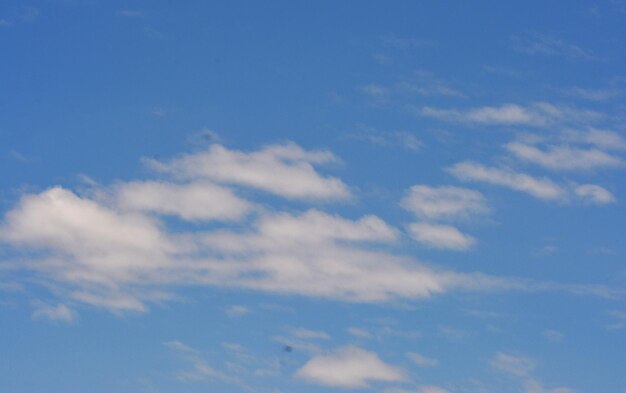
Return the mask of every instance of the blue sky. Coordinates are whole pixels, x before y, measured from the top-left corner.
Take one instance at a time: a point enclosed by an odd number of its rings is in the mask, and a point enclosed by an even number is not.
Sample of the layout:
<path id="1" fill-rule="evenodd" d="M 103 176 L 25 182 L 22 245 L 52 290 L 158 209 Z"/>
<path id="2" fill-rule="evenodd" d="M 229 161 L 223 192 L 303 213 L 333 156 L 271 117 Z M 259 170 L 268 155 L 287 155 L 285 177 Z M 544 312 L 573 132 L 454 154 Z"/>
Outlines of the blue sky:
<path id="1" fill-rule="evenodd" d="M 52 0 L 0 3 L 0 210 L 0 392 L 191 392 L 571 393 L 626 392 L 626 268 L 624 264 L 626 136 L 626 4 L 620 1 L 502 2 L 210 2 Z"/>

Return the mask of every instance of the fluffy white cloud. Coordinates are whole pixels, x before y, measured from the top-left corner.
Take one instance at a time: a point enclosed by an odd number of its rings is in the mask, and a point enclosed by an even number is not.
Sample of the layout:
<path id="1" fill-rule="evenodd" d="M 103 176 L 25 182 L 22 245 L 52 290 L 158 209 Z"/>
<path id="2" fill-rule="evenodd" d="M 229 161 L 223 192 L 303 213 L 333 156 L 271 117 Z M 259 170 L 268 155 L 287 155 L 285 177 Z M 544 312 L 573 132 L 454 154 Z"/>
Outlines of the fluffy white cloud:
<path id="1" fill-rule="evenodd" d="M 610 167 L 619 167 L 623 165 L 623 161 L 620 158 L 594 148 L 588 149 L 565 146 L 552 146 L 545 150 L 541 150 L 535 146 L 519 142 L 513 142 L 506 145 L 506 149 L 522 160 L 536 164 L 552 170 L 589 170 L 597 168 Z"/>
<path id="2" fill-rule="evenodd" d="M 409 258 L 398 256 L 373 248 L 374 243 L 389 243 L 395 240 L 396 232 L 381 220 L 371 216 L 353 221 L 315 211 L 310 211 L 300 215 L 280 214 L 264 216 L 255 225 L 255 230 L 247 233 L 221 232 L 206 235 L 203 240 L 208 248 L 217 252 L 236 266 L 247 271 L 234 277 L 236 285 L 276 292 L 298 294 L 363 302 L 377 302 L 406 297 L 412 298 L 428 296 L 451 289 L 472 287 L 480 282 L 488 287 L 504 285 L 505 281 L 472 274 L 461 274 L 436 270 L 419 264 Z"/>
<path id="3" fill-rule="evenodd" d="M 236 196 L 232 191 L 227 188 L 203 181 L 187 184 L 176 184 L 152 181 L 134 182 L 122 183 L 115 188 L 115 194 L 116 202 L 122 209 L 178 216 L 185 220 L 195 221 L 204 220 L 233 220 L 240 219 L 251 210 L 251 204 L 243 199 Z"/>
<path id="4" fill-rule="evenodd" d="M 376 354 L 357 347 L 350 346 L 340 348 L 329 354 L 315 356 L 296 372 L 296 377 L 321 385 L 350 388 L 366 388 L 370 382 L 398 382 L 405 381 L 407 378 L 402 370 L 381 360 Z"/>
<path id="5" fill-rule="evenodd" d="M 450 186 L 435 187 L 424 185 L 413 185 L 403 199 L 401 205 L 421 218 L 428 219 L 435 219 L 465 217 L 476 214 L 482 214 L 488 212 L 488 208 L 485 199 L 481 193 L 470 189 Z"/>
<path id="6" fill-rule="evenodd" d="M 121 183 L 108 189 L 93 184 L 96 190 L 79 195 L 60 186 L 35 194 L 27 194 L 7 213 L 0 225 L 0 243 L 12 247 L 17 260 L 11 262 L 11 269 L 23 269 L 35 276 L 28 280 L 53 289 L 61 304 L 87 304 L 117 312 L 146 310 L 146 303 L 171 300 L 180 286 L 230 287 L 355 302 L 383 302 L 399 299 L 417 299 L 456 290 L 480 291 L 500 289 L 555 290 L 610 296 L 612 291 L 603 287 L 568 286 L 493 277 L 478 273 L 462 273 L 428 266 L 413 258 L 399 254 L 392 249 L 399 238 L 397 229 L 372 214 L 352 219 L 315 210 L 285 213 L 260 208 L 248 219 L 205 227 L 179 225 L 174 233 L 161 218 L 162 214 L 174 214 L 187 221 L 210 219 L 236 219 L 252 205 L 239 199 L 227 189 L 207 183 L 202 179 L 185 184 L 150 182 Z M 474 241 L 451 226 L 413 223 L 413 237 L 431 246 L 466 250 Z M 483 210 L 476 193 L 444 206 L 436 206 L 434 200 L 423 212 L 439 217 Z M 301 158 L 313 162 L 326 162 L 330 156 L 325 152 L 308 152 L 291 145 L 269 147 L 258 153 L 263 157 Z M 583 196 L 598 201 L 607 199 L 600 190 L 586 185 L 578 191 Z M 228 205 L 221 213 L 213 209 L 211 202 L 221 194 Z M 219 148 L 225 155 L 244 156 L 254 161 L 260 158 Z"/>
<path id="7" fill-rule="evenodd" d="M 143 305 L 136 297 L 118 292 L 119 286 L 137 281 L 142 277 L 170 266 L 172 257 L 184 248 L 184 242 L 175 241 L 165 233 L 156 221 L 136 213 L 121 213 L 88 199 L 82 198 L 63 188 L 56 187 L 35 195 L 24 196 L 16 208 L 8 212 L 0 229 L 0 240 L 18 247 L 44 252 L 45 257 L 30 261 L 28 266 L 57 281 L 73 283 L 71 297 L 83 302 L 113 309 L 143 310 Z"/>
<path id="8" fill-rule="evenodd" d="M 317 200 L 345 199 L 351 196 L 348 187 L 340 180 L 333 177 L 323 177 L 314 169 L 313 164 L 322 164 L 335 161 L 334 155 L 327 151 L 307 151 L 292 142 L 281 145 L 272 145 L 251 153 L 228 149 L 220 145 L 211 145 L 207 151 L 194 154 L 188 154 L 169 161 L 145 160 L 149 167 L 157 171 L 170 174 L 175 177 L 185 179 L 205 179 L 223 183 L 239 185 L 259 189 L 285 198 Z"/>
<path id="9" fill-rule="evenodd" d="M 457 250 L 466 250 L 472 247 L 476 243 L 473 237 L 464 234 L 454 227 L 449 225 L 434 224 L 422 222 L 409 224 L 409 232 L 412 238 L 416 241 L 427 246 L 435 248 Z"/>
<path id="10" fill-rule="evenodd" d="M 510 286 L 509 280 L 492 278 L 481 275 L 439 271 L 422 265 L 407 257 L 397 256 L 373 246 L 394 243 L 398 232 L 379 218 L 372 216 L 351 220 L 313 210 L 300 214 L 275 213 L 262 215 L 246 230 L 222 230 L 176 234 L 168 233 L 161 222 L 137 213 L 117 210 L 58 187 L 33 195 L 24 196 L 19 204 L 8 213 L 0 231 L 0 240 L 19 248 L 41 252 L 42 256 L 24 263 L 24 267 L 35 271 L 42 279 L 65 289 L 64 295 L 74 300 L 115 311 L 144 311 L 146 301 L 161 301 L 171 297 L 170 290 L 181 285 L 198 285 L 240 287 L 267 291 L 363 302 L 379 302 L 399 298 L 420 298 L 454 289 L 478 289 Z"/>

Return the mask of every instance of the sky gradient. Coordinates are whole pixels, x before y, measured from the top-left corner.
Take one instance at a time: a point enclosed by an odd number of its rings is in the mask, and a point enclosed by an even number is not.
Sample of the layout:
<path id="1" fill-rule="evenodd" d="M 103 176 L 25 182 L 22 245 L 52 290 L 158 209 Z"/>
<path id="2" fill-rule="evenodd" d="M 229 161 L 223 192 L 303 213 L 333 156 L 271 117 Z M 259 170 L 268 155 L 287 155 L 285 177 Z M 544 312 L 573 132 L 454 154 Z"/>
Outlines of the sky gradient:
<path id="1" fill-rule="evenodd" d="M 626 3 L 620 1 L 432 2 L 241 1 L 215 2 L 50 0 L 0 3 L 0 232 L 0 391 L 15 393 L 341 392 L 426 393 L 626 393 L 626 177 Z"/>

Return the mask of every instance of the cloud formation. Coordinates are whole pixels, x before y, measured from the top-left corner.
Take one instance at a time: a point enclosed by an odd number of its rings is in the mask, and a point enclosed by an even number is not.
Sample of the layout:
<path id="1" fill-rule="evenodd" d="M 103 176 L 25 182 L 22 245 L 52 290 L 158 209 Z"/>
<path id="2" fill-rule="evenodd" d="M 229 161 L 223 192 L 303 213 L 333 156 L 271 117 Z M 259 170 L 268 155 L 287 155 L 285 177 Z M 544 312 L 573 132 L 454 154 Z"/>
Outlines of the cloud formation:
<path id="1" fill-rule="evenodd" d="M 466 161 L 456 164 L 446 170 L 459 179 L 465 181 L 483 182 L 508 188 L 528 194 L 539 199 L 564 202 L 575 201 L 594 204 L 608 204 L 617 200 L 612 193 L 600 186 L 592 184 L 582 184 L 560 185 L 545 177 L 539 178 L 523 173 L 516 172 L 507 168 L 490 167 L 470 161 Z"/>
<path id="2" fill-rule="evenodd" d="M 480 192 L 465 188 L 449 186 L 434 187 L 426 185 L 413 185 L 401 202 L 402 206 L 413 213 L 420 218 L 429 219 L 443 219 L 464 218 L 472 215 L 483 214 L 489 211 L 485 198 Z"/>
<path id="3" fill-rule="evenodd" d="M 167 161 L 151 159 L 144 160 L 149 167 L 159 172 L 166 173 L 181 179 L 200 180 L 204 179 L 220 183 L 232 184 L 254 188 L 286 198 L 312 200 L 328 200 L 345 199 L 351 196 L 349 189 L 341 180 L 333 177 L 322 177 L 313 166 L 337 161 L 335 156 L 327 150 L 307 151 L 292 142 L 280 145 L 271 145 L 254 152 L 245 152 L 228 149 L 220 145 L 211 145 L 207 151 L 194 154 L 189 154 Z"/>
<path id="4" fill-rule="evenodd" d="M 512 103 L 503 104 L 498 106 L 487 106 L 464 109 L 445 109 L 426 106 L 419 108 L 413 108 L 414 113 L 421 116 L 433 118 L 444 121 L 469 125 L 519 126 L 544 127 L 560 124 L 587 124 L 599 120 L 603 116 L 595 111 L 583 110 L 545 102 L 536 102 L 526 106 Z"/>
<path id="5" fill-rule="evenodd" d="M 552 170 L 589 170 L 599 168 L 621 167 L 624 163 L 622 159 L 598 149 L 593 148 L 589 149 L 578 148 L 567 146 L 551 146 L 546 150 L 542 150 L 535 146 L 520 142 L 511 142 L 505 146 L 508 151 L 512 153 L 518 158 L 531 163 L 539 165 Z"/>
<path id="6" fill-rule="evenodd" d="M 407 379 L 405 373 L 399 368 L 384 362 L 376 354 L 357 347 L 349 346 L 340 348 L 329 354 L 315 356 L 296 372 L 296 377 L 303 379 L 316 384 L 328 386 L 350 388 L 366 388 L 370 382 L 401 382 Z"/>
<path id="7" fill-rule="evenodd" d="M 277 158 L 325 162 L 334 156 L 324 151 L 306 151 L 292 144 L 272 146 L 252 154 L 230 151 L 223 148 L 170 161 L 162 168 L 182 183 L 151 180 L 120 182 L 108 187 L 92 184 L 90 189 L 80 194 L 59 186 L 23 196 L 0 223 L 0 243 L 10 246 L 15 256 L 11 269 L 22 269 L 35 276 L 33 281 L 53 290 L 60 303 L 74 309 L 82 303 L 114 312 L 145 311 L 148 303 L 176 299 L 179 287 L 229 287 L 353 302 L 379 303 L 403 299 L 419 299 L 453 291 L 474 291 L 518 289 L 584 291 L 589 288 L 560 287 L 491 276 L 474 272 L 459 272 L 426 264 L 397 251 L 401 231 L 373 214 L 349 218 L 315 209 L 300 211 L 275 211 L 262 204 L 245 200 L 225 184 L 258 188 L 260 183 L 241 182 L 243 175 L 234 175 L 232 182 L 225 175 L 236 167 L 247 173 L 250 162 L 262 161 L 283 167 L 275 176 L 289 173 L 302 181 L 300 166 Z M 481 213 L 487 209 L 481 194 L 464 188 L 417 186 L 407 194 L 405 205 L 420 217 L 450 218 Z M 409 235 L 430 247 L 461 250 L 470 248 L 476 240 L 451 226 L 427 222 L 409 224 Z M 203 168 L 207 155 L 224 155 L 240 163 L 223 171 Z M 610 196 L 591 184 L 577 188 L 579 196 L 605 203 Z M 203 173 L 221 172 L 215 184 L 204 176 L 192 177 L 189 171 Z M 326 181 L 305 164 L 304 176 Z M 275 187 L 268 171 L 264 187 Z M 176 216 L 180 221 L 173 225 L 168 216 Z M 606 288 L 593 288 L 597 292 L 606 293 Z M 297 194 L 283 192 L 288 199 Z M 211 220 L 211 226 L 197 225 Z M 199 167 L 189 167 L 199 159 Z M 221 161 L 209 156 L 208 162 Z"/>
<path id="8" fill-rule="evenodd" d="M 414 240 L 429 247 L 444 249 L 461 250 L 466 250 L 472 247 L 475 243 L 475 239 L 468 235 L 463 234 L 455 227 L 448 225 L 434 224 L 422 222 L 409 224 L 409 233 Z"/>

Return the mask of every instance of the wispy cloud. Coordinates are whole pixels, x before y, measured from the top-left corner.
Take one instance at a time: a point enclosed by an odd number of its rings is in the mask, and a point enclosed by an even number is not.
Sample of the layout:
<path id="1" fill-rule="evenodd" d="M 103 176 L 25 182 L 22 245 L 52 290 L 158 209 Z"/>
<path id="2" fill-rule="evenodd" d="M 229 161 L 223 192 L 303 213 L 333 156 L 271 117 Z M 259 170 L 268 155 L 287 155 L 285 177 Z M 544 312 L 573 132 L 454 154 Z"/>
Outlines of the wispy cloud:
<path id="1" fill-rule="evenodd" d="M 609 315 L 615 320 L 607 326 L 608 328 L 613 330 L 618 329 L 626 329 L 626 311 L 614 310 L 609 313 Z"/>
<path id="2" fill-rule="evenodd" d="M 501 371 L 518 378 L 521 383 L 523 393 L 575 393 L 574 390 L 566 387 L 546 388 L 533 376 L 533 372 L 536 367 L 536 363 L 532 359 L 522 356 L 514 354 L 499 352 L 491 359 L 491 366 Z"/>
<path id="3" fill-rule="evenodd" d="M 562 341 L 564 337 L 563 333 L 560 332 L 555 330 L 549 329 L 542 331 L 542 334 L 546 340 L 550 341 L 551 342 L 560 342 Z"/>
<path id="4" fill-rule="evenodd" d="M 510 170 L 484 166 L 484 165 L 469 161 L 465 161 L 448 168 L 449 172 L 461 180 L 483 182 L 506 187 L 519 191 L 524 192 L 541 199 L 556 200 L 561 200 L 565 198 L 567 194 L 563 188 L 546 178 L 536 178 L 523 173 L 517 173 Z"/>
<path id="5" fill-rule="evenodd" d="M 230 317 L 239 317 L 250 313 L 250 309 L 248 307 L 241 305 L 233 305 L 228 307 L 225 311 L 226 315 Z"/>
<path id="6" fill-rule="evenodd" d="M 0 28 L 4 27 L 6 28 L 20 25 L 25 24 L 29 24 L 35 22 L 40 16 L 40 12 L 39 8 L 30 6 L 28 7 L 22 7 L 11 16 L 7 18 L 0 18 Z"/>
<path id="7" fill-rule="evenodd" d="M 444 186 L 436 187 L 425 185 L 413 185 L 401 202 L 402 207 L 410 211 L 420 218 L 431 219 L 444 219 L 467 218 L 473 215 L 486 214 L 489 210 L 485 198 L 480 192 L 465 188 L 449 186 Z"/>
<path id="8" fill-rule="evenodd" d="M 603 115 L 595 111 L 579 109 L 561 105 L 557 105 L 545 102 L 536 102 L 525 106 L 513 103 L 509 103 L 498 106 L 487 106 L 464 109 L 445 109 L 426 106 L 420 108 L 409 107 L 412 112 L 420 116 L 434 118 L 444 121 L 472 125 L 517 126 L 548 127 L 557 124 L 588 124 L 601 119 Z"/>
<path id="9" fill-rule="evenodd" d="M 142 10 L 132 9 L 123 9 L 125 10 L 121 10 L 117 11 L 117 15 L 122 17 L 133 18 L 141 18 L 145 16 L 144 12 Z"/>
<path id="10" fill-rule="evenodd" d="M 466 98 L 466 95 L 457 88 L 453 87 L 450 83 L 436 76 L 430 72 L 421 70 L 414 72 L 408 76 L 395 82 L 388 84 L 371 83 L 361 87 L 361 92 L 372 99 L 380 101 L 389 101 L 395 98 L 405 98 L 417 95 L 425 97 L 433 97 L 438 96 L 456 98 Z"/>
<path id="11" fill-rule="evenodd" d="M 513 43 L 518 51 L 531 55 L 557 56 L 566 58 L 570 60 L 600 60 L 600 58 L 591 51 L 583 48 L 579 46 L 548 35 L 535 33 L 512 36 Z"/>
<path id="12" fill-rule="evenodd" d="M 607 150 L 626 150 L 626 138 L 616 132 L 592 128 L 587 131 L 576 131 L 568 130 L 563 132 L 560 136 L 561 140 L 572 143 L 592 145 Z"/>
<path id="13" fill-rule="evenodd" d="M 595 148 L 584 148 L 572 147 L 565 145 L 549 146 L 545 151 L 533 145 L 520 142 L 511 142 L 504 147 L 518 158 L 531 163 L 539 165 L 552 170 L 590 170 L 598 168 L 611 168 L 620 167 L 624 165 L 623 159 Z"/>
<path id="14" fill-rule="evenodd" d="M 535 368 L 535 363 L 528 358 L 507 353 L 498 352 L 492 359 L 491 362 L 492 367 L 516 376 L 528 376 Z"/>
<path id="15" fill-rule="evenodd" d="M 465 161 L 454 165 L 446 170 L 461 180 L 468 181 L 483 182 L 508 188 L 525 193 L 540 199 L 564 202 L 575 201 L 596 204 L 607 204 L 616 201 L 614 195 L 604 188 L 594 184 L 576 184 L 560 185 L 545 177 L 539 178 L 505 168 L 490 167 L 470 161 Z"/>
<path id="16" fill-rule="evenodd" d="M 613 88 L 598 89 L 584 88 L 576 86 L 560 90 L 563 95 L 567 97 L 577 98 L 590 101 L 606 101 L 618 97 L 623 93 L 620 90 Z"/>
<path id="17" fill-rule="evenodd" d="M 379 131 L 370 127 L 360 127 L 357 131 L 347 135 L 347 138 L 354 140 L 367 142 L 379 146 L 389 148 L 401 148 L 414 151 L 420 150 L 423 146 L 422 142 L 412 133 L 404 131 L 387 131 L 389 132 Z"/>
<path id="18" fill-rule="evenodd" d="M 413 363 L 421 367 L 433 367 L 439 365 L 439 361 L 437 359 L 425 356 L 421 354 L 414 352 L 410 352 L 405 355 L 413 362 Z"/>
<path id="19" fill-rule="evenodd" d="M 221 382 L 238 386 L 248 391 L 255 391 L 238 378 L 227 374 L 213 367 L 202 357 L 202 352 L 178 340 L 163 343 L 163 345 L 176 353 L 183 361 L 189 365 L 189 368 L 176 373 L 176 377 L 183 382 L 194 382 L 208 380 L 217 380 Z"/>
<path id="20" fill-rule="evenodd" d="M 64 304 L 51 305 L 40 300 L 32 302 L 34 309 L 32 313 L 32 318 L 35 320 L 47 320 L 55 322 L 61 322 L 70 324 L 76 321 L 77 317 L 77 314 Z"/>
<path id="21" fill-rule="evenodd" d="M 303 328 L 294 328 L 289 331 L 293 336 L 302 339 L 314 339 L 329 340 L 330 337 L 327 332 L 314 330 Z"/>
<path id="22" fill-rule="evenodd" d="M 384 46 L 391 48 L 406 50 L 410 49 L 427 47 L 431 47 L 435 46 L 435 42 L 431 40 L 427 39 L 412 37 L 403 37 L 392 34 L 386 34 L 381 37 L 381 41 Z"/>

